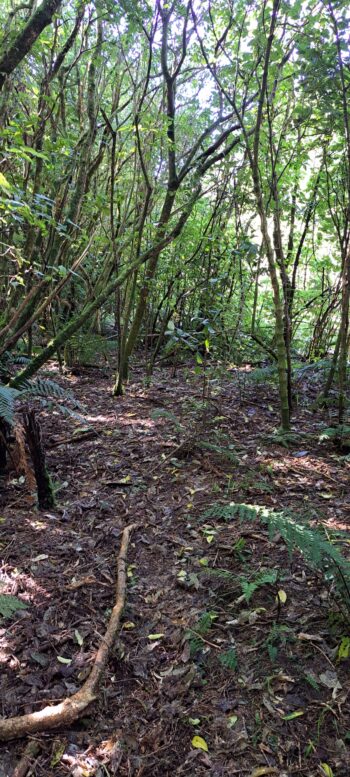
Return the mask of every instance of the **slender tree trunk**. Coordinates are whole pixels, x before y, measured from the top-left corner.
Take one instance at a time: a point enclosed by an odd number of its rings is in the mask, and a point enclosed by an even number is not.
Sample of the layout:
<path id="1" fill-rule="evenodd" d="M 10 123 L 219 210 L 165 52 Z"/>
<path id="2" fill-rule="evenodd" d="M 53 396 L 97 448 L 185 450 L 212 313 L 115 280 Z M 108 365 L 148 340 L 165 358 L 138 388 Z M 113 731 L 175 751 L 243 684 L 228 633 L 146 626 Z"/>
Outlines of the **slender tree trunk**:
<path id="1" fill-rule="evenodd" d="M 348 352 L 349 314 L 350 286 L 350 249 L 344 260 L 344 264 L 342 276 L 342 298 L 341 317 L 339 341 L 339 360 L 338 364 L 339 382 L 339 393 L 338 416 L 339 424 L 343 423 L 346 403 L 347 370 Z"/>

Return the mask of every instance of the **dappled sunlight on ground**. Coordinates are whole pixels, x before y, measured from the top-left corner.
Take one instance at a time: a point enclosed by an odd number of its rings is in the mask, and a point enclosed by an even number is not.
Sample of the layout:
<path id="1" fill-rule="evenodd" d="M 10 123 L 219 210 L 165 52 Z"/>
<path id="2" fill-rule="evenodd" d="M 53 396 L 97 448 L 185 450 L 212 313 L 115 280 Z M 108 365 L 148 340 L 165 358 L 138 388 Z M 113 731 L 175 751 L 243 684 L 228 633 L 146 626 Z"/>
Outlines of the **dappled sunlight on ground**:
<path id="1" fill-rule="evenodd" d="M 270 537 L 264 523 L 205 517 L 207 507 L 226 503 L 260 505 L 276 513 L 285 509 L 316 526 L 346 529 L 347 469 L 326 445 L 319 444 L 314 418 L 301 412 L 297 424 L 306 426 L 311 439 L 285 447 L 273 438 L 276 415 L 268 408 L 274 388 L 237 384 L 235 375 L 223 379 L 212 403 L 201 405 L 198 378 L 185 384 L 181 372 L 170 388 L 164 371 L 157 372 L 149 392 L 137 380 L 120 400 L 113 399 L 94 371 L 74 378 L 76 398 L 90 409 L 82 421 L 43 413 L 48 465 L 57 490 L 57 507 L 43 513 L 26 504 L 26 486 L 13 480 L 1 530 L 6 574 L 12 583 L 21 580 L 21 587 L 10 590 L 26 600 L 28 609 L 9 620 L 0 635 L 3 666 L 0 682 L 3 716 L 35 710 L 74 694 L 88 674 L 115 598 L 116 560 L 123 526 L 135 521 L 138 525 L 129 547 L 127 600 L 118 644 L 111 655 L 98 702 L 77 725 L 61 733 L 43 753 L 37 769 L 38 777 L 51 775 L 117 773 L 122 776 L 152 773 L 154 753 L 163 752 L 177 775 L 191 750 L 191 741 L 197 730 L 208 742 L 213 774 L 226 762 L 228 773 L 252 771 L 252 741 L 263 742 L 274 769 L 314 774 L 320 762 L 329 759 L 335 734 L 340 740 L 347 729 L 348 666 L 336 658 L 343 630 L 331 632 L 328 622 L 329 591 L 297 551 L 292 559 L 280 535 Z M 337 713 L 337 732 L 319 723 L 320 709 Z M 242 580 L 250 585 L 265 573 L 269 581 L 245 598 Z M 207 612 L 216 614 L 206 633 L 201 631 L 201 619 Z M 342 688 L 333 700 L 333 674 Z M 201 440 L 218 443 L 214 450 L 200 446 Z M 315 747 L 307 760 L 304 753 L 310 739 Z M 96 432 L 84 437 L 85 424 Z M 56 767 L 50 765 L 58 751 Z"/>

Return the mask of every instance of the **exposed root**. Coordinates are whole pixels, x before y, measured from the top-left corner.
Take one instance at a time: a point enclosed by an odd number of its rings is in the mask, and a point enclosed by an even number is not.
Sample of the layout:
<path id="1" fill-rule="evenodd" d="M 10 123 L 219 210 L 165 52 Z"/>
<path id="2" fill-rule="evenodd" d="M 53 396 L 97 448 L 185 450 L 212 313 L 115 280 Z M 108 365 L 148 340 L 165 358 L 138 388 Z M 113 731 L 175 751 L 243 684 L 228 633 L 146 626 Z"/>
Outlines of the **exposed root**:
<path id="1" fill-rule="evenodd" d="M 20 716 L 0 720 L 0 740 L 5 741 L 40 732 L 44 732 L 72 724 L 97 697 L 96 693 L 107 663 L 110 651 L 115 639 L 125 601 L 126 587 L 126 558 L 130 534 L 136 525 L 132 524 L 124 529 L 120 550 L 117 561 L 117 586 L 116 601 L 105 633 L 99 647 L 89 676 L 78 692 L 56 705 L 48 706 L 39 711 Z"/>

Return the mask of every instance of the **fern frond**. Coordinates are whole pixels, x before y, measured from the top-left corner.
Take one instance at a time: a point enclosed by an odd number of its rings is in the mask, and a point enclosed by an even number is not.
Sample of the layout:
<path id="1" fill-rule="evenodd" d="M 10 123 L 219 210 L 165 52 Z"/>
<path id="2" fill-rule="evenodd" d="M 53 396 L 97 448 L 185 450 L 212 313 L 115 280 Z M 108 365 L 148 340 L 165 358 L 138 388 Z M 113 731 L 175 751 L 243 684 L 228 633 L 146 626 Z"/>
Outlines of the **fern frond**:
<path id="1" fill-rule="evenodd" d="M 61 399 L 73 399 L 73 395 L 71 391 L 63 388 L 57 383 L 49 379 L 37 378 L 36 380 L 26 384 L 21 392 L 35 397 L 39 397 Z"/>
<path id="2" fill-rule="evenodd" d="M 278 375 L 277 368 L 272 365 L 267 367 L 256 368 L 250 372 L 246 372 L 244 376 L 246 380 L 252 383 L 262 383 L 271 382 L 276 383 Z"/>
<path id="3" fill-rule="evenodd" d="M 350 426 L 345 424 L 341 424 L 334 427 L 329 427 L 324 429 L 319 436 L 319 440 L 322 441 L 329 439 L 338 440 L 342 440 L 345 436 L 346 438 L 350 437 Z"/>
<path id="4" fill-rule="evenodd" d="M 238 661 L 236 652 L 234 648 L 231 648 L 220 655 L 219 656 L 219 661 L 221 665 L 228 669 L 232 671 L 236 670 L 238 665 Z"/>
<path id="5" fill-rule="evenodd" d="M 8 387 L 9 386 L 0 385 L 0 419 L 11 426 L 14 424 L 14 403 L 16 398 L 20 392 L 15 389 Z"/>
<path id="6" fill-rule="evenodd" d="M 239 459 L 237 455 L 233 449 L 230 450 L 228 447 L 224 447 L 217 444 L 212 443 L 205 441 L 199 441 L 199 447 L 213 452 L 222 457 L 235 464 L 239 463 Z"/>
<path id="7" fill-rule="evenodd" d="M 22 609 L 27 609 L 27 605 L 22 601 L 15 596 L 9 595 L 0 594 L 0 614 L 3 618 L 7 618 L 11 616 L 15 611 Z"/>
<path id="8" fill-rule="evenodd" d="M 240 578 L 240 582 L 243 595 L 248 603 L 252 596 L 258 589 L 267 584 L 273 584 L 276 582 L 278 575 L 278 571 L 274 569 L 267 569 L 261 571 L 254 580 L 249 580 L 243 577 Z"/>
<path id="9" fill-rule="evenodd" d="M 184 427 L 179 421 L 177 417 L 171 412 L 165 409 L 161 408 L 156 408 L 152 413 L 152 418 L 154 419 L 163 418 L 169 420 L 175 427 L 179 431 L 183 431 Z"/>
<path id="10" fill-rule="evenodd" d="M 350 563 L 339 550 L 325 535 L 322 530 L 312 527 L 287 511 L 277 512 L 258 505 L 249 505 L 231 502 L 225 505 L 215 505 L 205 512 L 203 518 L 214 517 L 227 521 L 237 518 L 241 521 L 249 521 L 258 519 L 268 527 L 270 537 L 277 533 L 281 535 L 287 546 L 290 553 L 296 550 L 300 551 L 308 564 L 334 579 L 339 587 L 344 591 L 348 599 L 350 595 Z"/>
<path id="11" fill-rule="evenodd" d="M 236 580 L 236 575 L 227 570 L 219 568 L 215 568 L 207 567 L 203 570 L 203 574 L 220 579 L 227 580 Z"/>

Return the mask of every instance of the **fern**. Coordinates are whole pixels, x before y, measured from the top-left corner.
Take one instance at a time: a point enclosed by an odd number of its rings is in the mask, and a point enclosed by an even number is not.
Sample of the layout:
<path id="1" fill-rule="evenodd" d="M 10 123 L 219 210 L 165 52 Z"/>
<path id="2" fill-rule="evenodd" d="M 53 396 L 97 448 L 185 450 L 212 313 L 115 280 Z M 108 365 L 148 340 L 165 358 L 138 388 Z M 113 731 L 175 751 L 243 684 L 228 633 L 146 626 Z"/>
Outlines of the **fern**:
<path id="1" fill-rule="evenodd" d="M 72 336 L 66 345 L 64 353 L 66 363 L 69 367 L 78 366 L 88 366 L 95 363 L 97 358 L 101 358 L 107 362 L 109 353 L 113 351 L 114 347 L 113 343 L 108 341 L 107 338 L 96 333 L 87 333 L 81 331 Z"/>
<path id="2" fill-rule="evenodd" d="M 276 366 L 267 366 L 262 368 L 256 368 L 250 372 L 245 373 L 245 378 L 250 382 L 255 384 L 271 382 L 276 383 L 278 375 Z"/>
<path id="3" fill-rule="evenodd" d="M 238 665 L 238 661 L 235 649 L 231 648 L 220 655 L 219 656 L 219 661 L 221 665 L 228 669 L 232 671 L 236 670 Z"/>
<path id="4" fill-rule="evenodd" d="M 237 518 L 241 521 L 261 520 L 268 528 L 270 537 L 279 532 L 286 544 L 290 553 L 296 550 L 300 551 L 308 564 L 314 568 L 322 571 L 325 576 L 334 579 L 339 589 L 343 593 L 350 609 L 350 562 L 346 560 L 338 549 L 324 534 L 321 530 L 309 526 L 306 522 L 302 523 L 300 517 L 294 516 L 288 511 L 276 512 L 265 507 L 232 502 L 225 505 L 215 505 L 204 513 L 203 518 L 214 517 L 227 521 Z"/>
<path id="5" fill-rule="evenodd" d="M 253 581 L 250 581 L 245 578 L 241 577 L 240 582 L 243 594 L 247 602 L 249 602 L 252 596 L 258 589 L 267 584 L 273 584 L 277 581 L 278 574 L 277 570 L 262 570 Z"/>
<path id="6" fill-rule="evenodd" d="M 22 601 L 15 596 L 9 595 L 0 594 L 0 615 L 4 618 L 8 618 L 12 616 L 17 610 L 23 609 L 27 609 L 27 605 Z"/>
<path id="7" fill-rule="evenodd" d="M 156 408 L 152 413 L 152 418 L 155 419 L 162 418 L 166 419 L 172 423 L 175 427 L 177 431 L 183 431 L 184 429 L 183 425 L 179 421 L 177 417 L 171 412 L 165 409 L 160 408 Z"/>
<path id="8" fill-rule="evenodd" d="M 73 399 L 73 394 L 68 390 L 64 389 L 56 382 L 49 379 L 36 378 L 36 380 L 26 384 L 21 393 L 24 394 L 36 397 L 52 398 L 59 399 Z"/>
<path id="9" fill-rule="evenodd" d="M 302 437 L 301 433 L 297 433 L 290 431 L 286 431 L 281 429 L 277 429 L 272 435 L 265 435 L 266 442 L 270 442 L 279 444 L 286 448 L 287 448 L 291 445 L 297 445 L 300 441 Z"/>
<path id="10" fill-rule="evenodd" d="M 188 639 L 190 648 L 190 653 L 192 657 L 203 647 L 203 642 L 201 638 L 205 637 L 211 628 L 213 621 L 217 618 L 217 614 L 212 611 L 205 611 L 200 618 L 186 633 L 185 638 Z"/>
<path id="11" fill-rule="evenodd" d="M 346 438 L 350 438 L 350 426 L 345 424 L 341 424 L 334 427 L 329 427 L 323 430 L 319 437 L 319 441 L 329 440 L 340 441 Z"/>
<path id="12" fill-rule="evenodd" d="M 236 576 L 228 570 L 220 568 L 214 568 L 206 567 L 204 571 L 202 572 L 207 576 L 209 576 L 224 580 L 236 580 Z"/>
<path id="13" fill-rule="evenodd" d="M 199 447 L 213 452 L 222 457 L 235 464 L 239 464 L 239 459 L 232 446 L 231 447 L 231 451 L 229 447 L 224 447 L 217 444 L 212 443 L 205 441 L 199 441 Z"/>
<path id="14" fill-rule="evenodd" d="M 73 400 L 75 406 L 82 411 L 82 406 L 74 397 L 71 391 L 63 388 L 53 380 L 39 378 L 34 381 L 24 383 L 20 390 L 12 388 L 8 386 L 0 384 L 0 420 L 6 423 L 10 426 L 13 426 L 15 422 L 15 399 L 39 398 L 42 403 L 45 407 L 47 398 L 58 400 L 62 399 Z M 57 404 L 58 409 L 67 414 L 72 415 L 79 420 L 83 420 L 81 416 L 75 413 L 66 405 L 61 405 Z"/>
<path id="15" fill-rule="evenodd" d="M 203 520 L 211 517 L 220 519 L 228 522 L 237 516 L 241 522 L 248 520 L 253 520 L 257 518 L 257 510 L 256 506 L 244 504 L 243 503 L 237 504 L 232 502 L 224 505 L 218 504 L 212 506 L 202 514 Z"/>
<path id="16" fill-rule="evenodd" d="M 14 408 L 15 400 L 19 393 L 17 390 L 4 385 L 0 385 L 0 419 L 6 423 L 11 426 L 14 424 Z"/>

